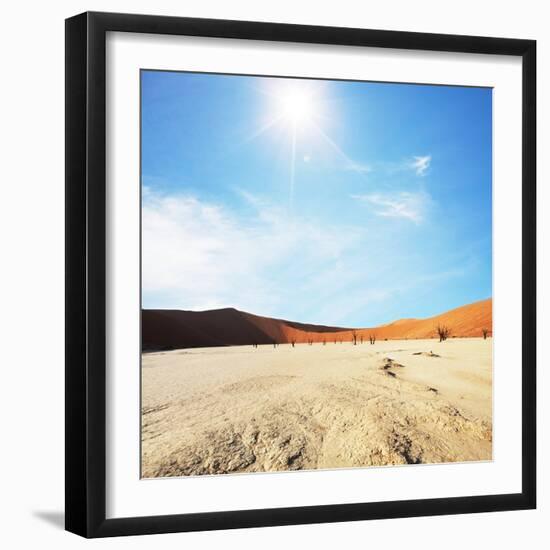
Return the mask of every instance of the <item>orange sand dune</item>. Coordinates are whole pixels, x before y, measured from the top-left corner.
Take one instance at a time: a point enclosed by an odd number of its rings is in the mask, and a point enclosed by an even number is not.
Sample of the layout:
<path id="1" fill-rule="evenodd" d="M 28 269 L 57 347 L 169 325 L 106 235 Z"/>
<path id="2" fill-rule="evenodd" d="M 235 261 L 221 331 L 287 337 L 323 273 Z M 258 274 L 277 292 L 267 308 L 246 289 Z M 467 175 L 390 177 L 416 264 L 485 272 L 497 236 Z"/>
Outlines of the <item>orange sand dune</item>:
<path id="1" fill-rule="evenodd" d="M 354 332 L 359 343 L 362 339 L 368 343 L 369 336 L 373 335 L 379 340 L 433 338 L 437 337 L 435 328 L 439 324 L 445 325 L 451 329 L 451 336 L 460 337 L 481 337 L 483 329 L 488 329 L 490 334 L 492 330 L 492 298 L 466 305 L 427 319 L 403 319 L 377 327 L 355 329 L 306 324 L 254 315 L 231 308 L 198 312 L 175 310 L 142 310 L 142 350 L 152 350 L 279 343 L 328 343 L 352 341 Z"/>

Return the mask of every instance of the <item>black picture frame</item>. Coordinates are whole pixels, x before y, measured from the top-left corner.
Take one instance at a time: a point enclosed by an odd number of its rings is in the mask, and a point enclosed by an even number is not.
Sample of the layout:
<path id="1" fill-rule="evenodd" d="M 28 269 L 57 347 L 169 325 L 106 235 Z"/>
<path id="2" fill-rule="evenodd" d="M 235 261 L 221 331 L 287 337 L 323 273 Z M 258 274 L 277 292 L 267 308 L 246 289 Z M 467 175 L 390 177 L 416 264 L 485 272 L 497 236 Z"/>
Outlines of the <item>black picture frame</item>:
<path id="1" fill-rule="evenodd" d="M 85 537 L 99 537 L 298 524 L 530 509 L 536 506 L 536 148 L 536 41 L 530 40 L 449 35 L 220 20 L 88 12 L 66 19 L 66 427 L 66 530 Z M 522 492 L 507 494 L 352 504 L 341 504 L 301 507 L 106 519 L 106 359 L 106 119 L 105 101 L 106 79 L 106 35 L 108 31 L 229 38 L 338 45 L 345 45 L 517 56 L 522 60 L 523 95 L 522 146 L 522 277 Z"/>

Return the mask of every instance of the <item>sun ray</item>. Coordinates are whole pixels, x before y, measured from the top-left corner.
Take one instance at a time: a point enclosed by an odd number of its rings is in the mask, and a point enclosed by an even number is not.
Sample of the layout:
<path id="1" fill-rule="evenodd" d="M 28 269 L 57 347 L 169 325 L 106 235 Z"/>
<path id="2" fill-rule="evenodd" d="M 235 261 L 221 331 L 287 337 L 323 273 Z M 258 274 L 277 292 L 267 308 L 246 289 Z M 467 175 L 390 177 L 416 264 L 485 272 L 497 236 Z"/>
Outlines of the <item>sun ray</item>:
<path id="1" fill-rule="evenodd" d="M 289 196 L 289 212 L 291 216 L 293 209 L 294 193 L 295 176 L 296 158 L 296 149 L 297 133 L 296 126 L 294 126 L 292 136 L 291 164 Z"/>
<path id="2" fill-rule="evenodd" d="M 282 120 L 281 114 L 277 116 L 273 117 L 257 129 L 250 135 L 245 138 L 242 143 L 247 143 L 254 140 L 267 131 L 278 124 Z"/>
<path id="3" fill-rule="evenodd" d="M 317 125 L 315 125 L 315 129 L 331 147 L 345 162 L 347 167 L 351 169 L 357 168 L 357 163 L 352 159 L 338 146 L 336 142 L 332 139 Z"/>

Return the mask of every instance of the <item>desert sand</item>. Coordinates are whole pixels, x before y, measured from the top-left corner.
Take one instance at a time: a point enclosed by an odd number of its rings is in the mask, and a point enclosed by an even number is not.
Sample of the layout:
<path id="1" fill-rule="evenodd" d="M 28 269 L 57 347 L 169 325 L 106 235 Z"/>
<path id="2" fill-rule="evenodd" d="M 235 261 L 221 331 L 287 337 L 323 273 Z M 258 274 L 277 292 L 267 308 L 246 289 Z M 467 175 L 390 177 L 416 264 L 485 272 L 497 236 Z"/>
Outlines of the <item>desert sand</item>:
<path id="1" fill-rule="evenodd" d="M 432 339 L 416 340 L 377 340 L 375 344 L 328 343 L 271 345 L 200 348 L 148 353 L 142 355 L 142 477 L 153 477 L 357 467 L 491 460 L 492 456 L 492 338 L 452 338 L 443 342 Z"/>

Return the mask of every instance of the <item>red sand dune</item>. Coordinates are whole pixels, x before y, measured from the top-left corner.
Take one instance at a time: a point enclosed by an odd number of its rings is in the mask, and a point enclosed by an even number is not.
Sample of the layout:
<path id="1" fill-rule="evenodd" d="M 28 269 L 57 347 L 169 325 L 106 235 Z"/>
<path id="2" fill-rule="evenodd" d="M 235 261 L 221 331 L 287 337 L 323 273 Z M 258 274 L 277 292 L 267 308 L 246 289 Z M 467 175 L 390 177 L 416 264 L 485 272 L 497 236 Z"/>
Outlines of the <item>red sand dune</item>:
<path id="1" fill-rule="evenodd" d="M 488 329 L 492 334 L 492 299 L 488 299 L 460 307 L 427 319 L 403 319 L 377 327 L 355 329 L 305 324 L 255 315 L 230 308 L 198 312 L 175 310 L 142 310 L 142 349 L 153 350 L 258 344 L 319 342 L 352 341 L 354 331 L 359 342 L 362 336 L 367 343 L 370 335 L 374 335 L 378 340 L 389 339 L 437 338 L 436 329 L 437 324 L 445 325 L 451 329 L 451 336 L 462 337 L 481 337 L 483 329 Z"/>

